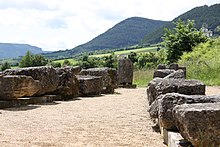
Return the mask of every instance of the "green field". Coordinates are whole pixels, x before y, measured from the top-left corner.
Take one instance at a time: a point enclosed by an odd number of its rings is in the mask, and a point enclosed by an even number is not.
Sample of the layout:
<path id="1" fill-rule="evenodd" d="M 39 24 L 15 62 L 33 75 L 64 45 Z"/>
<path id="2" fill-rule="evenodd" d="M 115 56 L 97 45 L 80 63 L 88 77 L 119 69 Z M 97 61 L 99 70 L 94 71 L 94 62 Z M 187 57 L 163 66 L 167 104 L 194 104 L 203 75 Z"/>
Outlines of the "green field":
<path id="1" fill-rule="evenodd" d="M 145 48 L 135 49 L 131 50 L 117 51 L 113 53 L 116 55 L 126 55 L 130 53 L 130 52 L 134 52 L 138 53 L 145 52 L 156 51 L 157 49 L 157 47 L 147 47 Z M 89 57 L 102 57 L 111 55 L 111 53 L 106 53 L 108 54 L 100 54 L 92 55 Z"/>
<path id="2" fill-rule="evenodd" d="M 153 75 L 154 71 L 153 69 L 148 69 L 150 70 L 142 70 L 134 71 L 133 83 L 135 84 L 139 87 L 146 87 L 151 80 L 153 79 Z"/>
<path id="3" fill-rule="evenodd" d="M 78 61 L 75 60 L 75 59 L 66 59 L 68 60 L 70 61 L 71 65 L 77 65 Z M 63 64 L 64 60 L 67 60 L 65 59 L 61 59 L 63 60 L 56 60 L 52 62 L 56 62 L 61 63 L 61 66 Z"/>

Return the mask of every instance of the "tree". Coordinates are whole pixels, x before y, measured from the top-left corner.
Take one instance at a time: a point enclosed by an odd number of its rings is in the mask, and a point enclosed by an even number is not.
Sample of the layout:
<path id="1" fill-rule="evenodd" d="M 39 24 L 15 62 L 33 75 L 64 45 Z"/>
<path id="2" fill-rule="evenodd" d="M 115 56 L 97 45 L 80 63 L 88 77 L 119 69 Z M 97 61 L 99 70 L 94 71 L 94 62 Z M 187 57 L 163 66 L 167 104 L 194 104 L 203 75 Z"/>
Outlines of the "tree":
<path id="1" fill-rule="evenodd" d="M 6 61 L 7 62 L 4 62 L 1 68 L 1 71 L 3 71 L 7 69 L 11 69 L 11 65 Z"/>
<path id="2" fill-rule="evenodd" d="M 97 65 L 94 58 L 89 58 L 89 56 L 88 55 L 84 55 L 81 59 L 81 60 L 79 65 L 83 68 L 85 69 L 92 68 L 96 67 Z"/>
<path id="3" fill-rule="evenodd" d="M 167 49 L 167 59 L 169 63 L 177 62 L 183 54 L 183 52 L 188 52 L 192 51 L 193 47 L 194 47 L 200 43 L 205 42 L 207 41 L 207 37 L 205 35 L 204 36 L 202 31 L 198 31 L 195 27 L 195 25 L 194 21 L 188 20 L 187 22 L 183 22 L 183 21 L 179 19 L 176 23 L 175 21 L 174 23 L 176 26 L 173 30 L 165 28 L 165 33 L 163 37 L 164 42 L 165 46 Z"/>
<path id="4" fill-rule="evenodd" d="M 33 65 L 30 65 L 35 67 L 36 66 L 45 66 L 48 62 L 44 57 L 44 56 L 37 54 L 38 55 L 33 55 L 32 62 L 31 64 Z"/>
<path id="5" fill-rule="evenodd" d="M 26 67 L 31 67 L 33 58 L 33 54 L 29 51 L 27 51 L 26 55 L 22 57 L 21 62 L 20 60 L 20 65 L 19 65 L 21 68 Z"/>
<path id="6" fill-rule="evenodd" d="M 115 59 L 114 59 L 113 55 L 109 55 L 111 56 L 105 56 L 104 58 L 104 62 L 105 60 L 104 65 L 105 67 L 114 68 L 115 63 Z"/>
<path id="7" fill-rule="evenodd" d="M 215 29 L 215 33 L 218 34 L 220 34 L 220 26 L 217 26 Z"/>
<path id="8" fill-rule="evenodd" d="M 145 67 L 147 60 L 146 56 L 142 55 L 141 54 L 138 58 L 138 68 L 141 69 Z"/>
<path id="9" fill-rule="evenodd" d="M 34 55 L 29 51 L 27 51 L 26 55 L 22 57 L 22 58 L 19 65 L 21 68 L 26 67 L 30 67 L 41 66 L 45 66 L 48 62 L 45 58 L 44 56 L 40 55 Z"/>
<path id="10" fill-rule="evenodd" d="M 128 54 L 128 58 L 134 63 L 139 61 L 138 60 L 137 53 L 133 52 L 130 52 L 130 54 Z"/>

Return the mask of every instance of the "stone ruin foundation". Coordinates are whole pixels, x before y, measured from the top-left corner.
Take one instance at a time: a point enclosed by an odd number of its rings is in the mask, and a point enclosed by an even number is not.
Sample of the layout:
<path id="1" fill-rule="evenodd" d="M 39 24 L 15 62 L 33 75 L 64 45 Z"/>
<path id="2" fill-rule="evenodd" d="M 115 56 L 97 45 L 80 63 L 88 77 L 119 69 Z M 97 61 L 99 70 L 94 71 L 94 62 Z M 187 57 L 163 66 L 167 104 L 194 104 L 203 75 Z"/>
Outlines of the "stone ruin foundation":
<path id="1" fill-rule="evenodd" d="M 156 120 L 160 127 L 161 132 L 164 138 L 164 142 L 170 147 L 180 147 L 193 145 L 195 147 L 209 147 L 207 146 L 220 147 L 220 95 L 206 96 L 205 93 L 205 84 L 197 80 L 186 80 L 186 67 L 181 67 L 177 64 L 168 65 L 159 65 L 154 74 L 154 78 L 148 85 L 147 91 L 147 95 L 150 107 L 149 111 L 151 118 Z"/>
<path id="2" fill-rule="evenodd" d="M 6 108 L 16 106 L 20 106 L 24 105 L 42 103 L 47 102 L 51 102 L 57 100 L 67 100 L 79 97 L 86 96 L 93 96 L 103 94 L 113 94 L 115 89 L 119 86 L 127 88 L 133 88 L 137 86 L 133 84 L 133 63 L 128 59 L 120 59 L 119 62 L 119 69 L 117 70 L 113 68 L 106 68 L 108 67 L 99 68 L 81 69 L 79 66 L 73 67 L 68 66 L 60 68 L 54 68 L 49 66 L 35 67 L 22 68 L 14 69 L 10 69 L 0 72 L 0 108 Z"/>
<path id="3" fill-rule="evenodd" d="M 118 81 L 119 87 L 130 88 L 135 88 L 136 86 L 137 85 L 133 85 L 133 69 L 134 71 L 133 63 L 130 59 L 122 58 L 124 59 L 119 59 L 118 66 Z"/>
<path id="4" fill-rule="evenodd" d="M 4 108 L 20 106 L 31 104 L 36 104 L 56 101 L 59 100 L 70 100 L 76 98 L 80 96 L 91 96 L 103 94 L 110 94 L 114 93 L 114 89 L 118 88 L 118 78 L 116 69 L 110 68 L 99 68 L 85 69 L 81 70 L 80 66 L 73 67 L 69 67 L 55 68 L 48 66 L 44 66 L 42 67 L 34 67 L 13 69 L 9 69 L 5 71 L 0 73 L 0 109 Z"/>

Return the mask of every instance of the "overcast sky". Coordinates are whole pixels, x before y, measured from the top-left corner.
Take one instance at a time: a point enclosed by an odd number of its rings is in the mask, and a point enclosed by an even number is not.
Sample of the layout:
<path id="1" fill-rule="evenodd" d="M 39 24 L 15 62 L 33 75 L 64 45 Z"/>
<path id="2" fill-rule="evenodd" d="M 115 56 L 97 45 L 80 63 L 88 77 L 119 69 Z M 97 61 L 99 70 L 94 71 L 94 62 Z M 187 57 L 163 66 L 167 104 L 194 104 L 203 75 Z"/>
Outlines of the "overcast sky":
<path id="1" fill-rule="evenodd" d="M 210 5 L 220 3 L 220 0 L 0 0 L 0 42 L 7 43 L 26 43 L 40 47 L 44 50 L 57 50 L 70 49 L 88 41 L 112 27 L 119 22 L 127 18 L 135 16 L 158 20 L 164 20 L 168 21 L 173 19 L 179 15 L 197 6 Z"/>

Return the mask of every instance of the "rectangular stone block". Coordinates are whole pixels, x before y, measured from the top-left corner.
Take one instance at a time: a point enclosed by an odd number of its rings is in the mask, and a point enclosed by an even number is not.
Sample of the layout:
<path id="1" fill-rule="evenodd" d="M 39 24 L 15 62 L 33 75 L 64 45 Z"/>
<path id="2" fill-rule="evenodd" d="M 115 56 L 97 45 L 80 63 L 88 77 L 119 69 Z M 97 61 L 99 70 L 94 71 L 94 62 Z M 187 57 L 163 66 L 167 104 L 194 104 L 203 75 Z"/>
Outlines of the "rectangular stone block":
<path id="1" fill-rule="evenodd" d="M 126 85 L 124 84 L 128 84 L 132 85 L 133 81 L 133 62 L 129 59 L 120 59 L 118 65 L 118 80 L 119 84 Z"/>
<path id="2" fill-rule="evenodd" d="M 172 110 L 173 110 L 175 106 L 185 104 L 205 103 L 213 103 L 220 102 L 220 95 L 211 96 L 199 95 L 186 95 L 175 93 L 167 93 L 167 94 L 159 96 L 158 103 L 158 109 L 151 109 L 152 111 L 156 111 L 158 110 L 158 115 L 160 124 L 163 128 L 171 130 L 175 130 L 177 129 L 176 127 L 175 118 L 173 117 Z"/>
<path id="3" fill-rule="evenodd" d="M 102 78 L 103 86 L 102 93 L 106 94 L 110 93 L 114 93 L 114 89 L 118 88 L 118 77 L 116 69 L 112 68 L 109 68 L 106 67 L 102 68 L 92 68 L 80 70 L 82 71 L 78 74 L 80 75 L 89 76 L 97 76 Z"/>
<path id="4" fill-rule="evenodd" d="M 177 106 L 173 109 L 173 116 L 176 121 L 176 126 L 177 124 L 178 129 L 183 137 L 192 143 L 194 147 L 209 147 L 207 146 L 214 147 L 219 147 L 220 145 L 220 104 L 219 102 L 217 103 L 209 103 L 201 104 L 203 103 L 195 104 L 185 104 Z"/>
<path id="5" fill-rule="evenodd" d="M 168 131 L 168 147 L 190 147 L 191 145 L 191 143 L 183 138 L 180 133 L 176 132 Z"/>
<path id="6" fill-rule="evenodd" d="M 85 96 L 100 95 L 103 89 L 103 86 L 102 77 L 94 76 L 87 76 L 77 75 L 77 78 L 79 82 L 79 88 L 80 96 Z"/>

